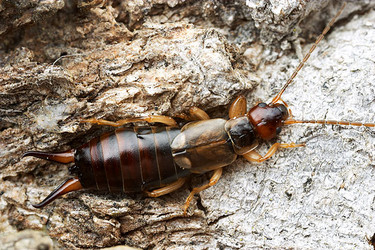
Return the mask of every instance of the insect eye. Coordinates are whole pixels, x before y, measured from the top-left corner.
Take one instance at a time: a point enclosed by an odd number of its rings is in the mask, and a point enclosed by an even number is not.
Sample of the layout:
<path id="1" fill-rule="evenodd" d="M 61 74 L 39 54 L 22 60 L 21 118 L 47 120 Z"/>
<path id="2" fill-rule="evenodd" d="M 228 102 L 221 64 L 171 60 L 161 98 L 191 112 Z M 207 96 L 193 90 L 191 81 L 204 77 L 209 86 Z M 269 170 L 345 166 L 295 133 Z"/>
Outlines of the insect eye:
<path id="1" fill-rule="evenodd" d="M 281 111 L 283 119 L 286 119 L 289 115 L 288 110 L 284 105 L 280 104 L 276 107 Z"/>
<path id="2" fill-rule="evenodd" d="M 280 133 L 282 129 L 281 127 L 277 127 L 276 130 L 276 134 L 280 134 Z"/>
<path id="3" fill-rule="evenodd" d="M 258 107 L 263 108 L 267 106 L 267 104 L 265 103 L 260 103 L 259 102 Z"/>

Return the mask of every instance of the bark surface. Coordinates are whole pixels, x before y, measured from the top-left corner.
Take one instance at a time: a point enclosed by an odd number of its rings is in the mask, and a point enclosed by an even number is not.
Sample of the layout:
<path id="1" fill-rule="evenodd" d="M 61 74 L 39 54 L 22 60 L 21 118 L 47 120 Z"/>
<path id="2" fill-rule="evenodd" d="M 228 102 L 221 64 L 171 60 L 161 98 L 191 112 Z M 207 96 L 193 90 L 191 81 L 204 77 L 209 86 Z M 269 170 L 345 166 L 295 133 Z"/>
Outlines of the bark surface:
<path id="1" fill-rule="evenodd" d="M 134 0 L 124 1 L 79 0 L 71 1 L 0 1 L 0 137 L 0 240 L 6 248 L 23 246 L 25 237 L 37 247 L 92 248 L 126 245 L 142 248 L 285 248 L 372 249 L 367 240 L 375 233 L 374 203 L 375 199 L 375 130 L 366 128 L 309 125 L 286 126 L 277 141 L 305 143 L 307 147 L 281 151 L 265 163 L 252 165 L 241 158 L 226 168 L 217 185 L 202 192 L 193 199 L 187 218 L 183 216 L 182 206 L 191 188 L 206 183 L 210 175 L 196 176 L 180 190 L 159 198 L 86 192 L 70 193 L 43 209 L 35 209 L 31 205 L 40 201 L 70 175 L 66 166 L 29 157 L 20 158 L 27 150 L 62 151 L 77 147 L 111 128 L 79 123 L 81 119 L 91 118 L 115 120 L 152 114 L 173 116 L 186 112 L 192 105 L 206 110 L 210 116 L 227 118 L 229 104 L 241 93 L 247 97 L 249 107 L 260 101 L 269 102 L 289 77 L 302 57 L 341 5 L 341 1 L 276 1 L 271 0 L 251 1 Z M 329 35 L 321 43 L 283 97 L 292 109 L 295 118 L 350 120 L 375 123 L 375 25 L 374 1 L 350 1 Z M 265 153 L 271 142 L 262 144 L 260 152 Z"/>

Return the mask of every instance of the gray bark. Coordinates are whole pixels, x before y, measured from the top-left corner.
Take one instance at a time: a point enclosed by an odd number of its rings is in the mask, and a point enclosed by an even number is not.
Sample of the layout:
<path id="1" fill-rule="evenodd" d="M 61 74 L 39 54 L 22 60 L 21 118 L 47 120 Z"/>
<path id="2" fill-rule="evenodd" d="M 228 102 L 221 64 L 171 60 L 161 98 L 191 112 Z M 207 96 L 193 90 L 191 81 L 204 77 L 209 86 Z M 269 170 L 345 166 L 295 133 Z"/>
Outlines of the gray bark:
<path id="1" fill-rule="evenodd" d="M 246 96 L 250 107 L 260 101 L 269 102 L 290 76 L 304 54 L 341 5 L 341 1 L 185 1 L 181 0 L 123 1 L 4 1 L 0 2 L 0 84 L 0 243 L 14 249 L 25 234 L 37 247 L 39 238 L 41 244 L 67 248 L 86 248 L 109 247 L 123 244 L 141 248 L 283 248 L 372 249 L 366 239 L 375 233 L 374 208 L 375 189 L 374 185 L 375 131 L 369 128 L 310 125 L 293 125 L 285 127 L 276 142 L 306 143 L 306 147 L 280 150 L 267 162 L 260 164 L 247 163 L 242 157 L 226 168 L 218 184 L 202 192 L 193 200 L 187 217 L 183 217 L 182 207 L 190 188 L 206 183 L 210 175 L 194 176 L 190 182 L 178 191 L 158 198 L 85 192 L 70 193 L 43 209 L 35 209 L 30 205 L 40 201 L 70 174 L 65 166 L 33 158 L 20 158 L 26 150 L 61 151 L 76 147 L 111 129 L 78 122 L 85 118 L 115 120 L 152 114 L 175 115 L 188 111 L 189 107 L 196 106 L 206 110 L 211 117 L 226 117 L 229 105 L 239 93 Z M 283 96 L 297 119 L 329 119 L 375 122 L 375 49 L 375 1 L 350 1 L 332 31 L 320 44 L 307 63 Z M 263 155 L 274 141 L 263 143 L 259 150 Z M 43 230 L 55 241 L 47 240 Z"/>

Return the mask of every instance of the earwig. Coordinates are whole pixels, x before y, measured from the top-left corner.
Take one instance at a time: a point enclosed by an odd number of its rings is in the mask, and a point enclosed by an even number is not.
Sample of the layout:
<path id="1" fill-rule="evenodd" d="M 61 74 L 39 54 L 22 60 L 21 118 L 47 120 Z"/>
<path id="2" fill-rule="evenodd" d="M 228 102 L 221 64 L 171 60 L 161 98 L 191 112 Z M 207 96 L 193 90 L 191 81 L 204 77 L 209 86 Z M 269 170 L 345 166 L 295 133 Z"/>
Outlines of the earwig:
<path id="1" fill-rule="evenodd" d="M 319 43 L 327 33 L 345 7 L 345 3 L 338 12 L 327 25 L 286 83 L 269 104 L 263 103 L 258 104 L 247 111 L 246 99 L 240 95 L 231 105 L 229 111 L 229 120 L 219 118 L 212 119 L 202 110 L 195 107 L 190 109 L 190 114 L 183 117 L 190 121 L 180 129 L 173 118 L 166 116 L 152 116 L 126 119 L 115 122 L 94 119 L 82 120 L 90 123 L 118 127 L 131 123 L 142 122 L 163 124 L 163 126 L 147 126 L 143 127 L 135 126 L 118 128 L 114 131 L 93 139 L 79 148 L 60 153 L 48 153 L 32 151 L 26 152 L 23 156 L 32 156 L 62 163 L 76 163 L 72 169 L 76 177 L 68 179 L 58 187 L 40 203 L 32 206 L 42 208 L 64 194 L 81 189 L 93 189 L 111 192 L 144 192 L 150 197 L 156 197 L 167 194 L 182 187 L 190 174 L 202 174 L 213 170 L 213 174 L 208 183 L 200 187 L 193 188 L 184 205 L 184 215 L 194 195 L 216 184 L 222 175 L 222 168 L 234 162 L 239 155 L 251 162 L 262 162 L 268 159 L 280 148 L 292 148 L 305 146 L 304 144 L 288 143 L 276 143 L 272 145 L 267 153 L 263 156 L 256 151 L 259 142 L 273 139 L 281 132 L 281 126 L 300 123 L 308 123 L 375 127 L 375 123 L 364 123 L 340 121 L 310 120 L 299 120 L 292 118 L 291 111 L 285 101 L 281 99 L 282 94 L 293 81 Z"/>

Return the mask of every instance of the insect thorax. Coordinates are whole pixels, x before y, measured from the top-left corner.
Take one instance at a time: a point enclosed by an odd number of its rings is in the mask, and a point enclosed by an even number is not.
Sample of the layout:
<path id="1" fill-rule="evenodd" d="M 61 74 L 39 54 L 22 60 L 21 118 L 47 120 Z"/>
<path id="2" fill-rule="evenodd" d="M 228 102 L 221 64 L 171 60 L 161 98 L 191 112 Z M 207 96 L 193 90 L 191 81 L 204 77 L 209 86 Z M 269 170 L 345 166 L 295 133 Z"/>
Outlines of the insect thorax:
<path id="1" fill-rule="evenodd" d="M 233 148 L 235 153 L 239 155 L 242 155 L 256 148 L 258 145 L 257 137 L 252 125 L 247 117 L 240 117 L 228 120 L 225 124 L 225 129 L 232 143 Z"/>

